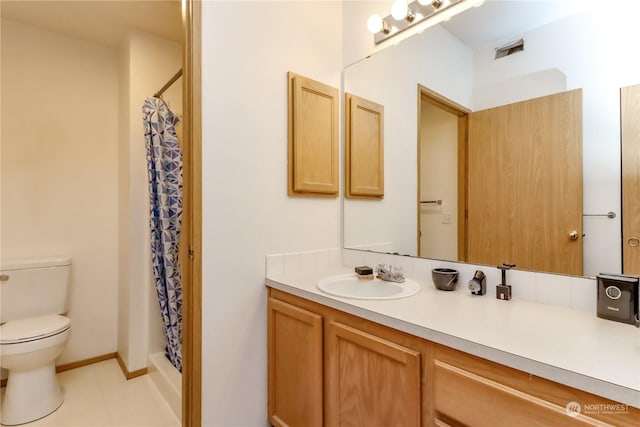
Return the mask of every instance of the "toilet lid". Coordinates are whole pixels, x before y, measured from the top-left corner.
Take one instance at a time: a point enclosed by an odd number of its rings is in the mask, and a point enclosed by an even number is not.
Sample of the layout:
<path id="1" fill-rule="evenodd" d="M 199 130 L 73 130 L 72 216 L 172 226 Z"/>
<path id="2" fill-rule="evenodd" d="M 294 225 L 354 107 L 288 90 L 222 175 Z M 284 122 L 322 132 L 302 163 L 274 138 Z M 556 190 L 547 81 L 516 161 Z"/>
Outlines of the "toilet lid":
<path id="1" fill-rule="evenodd" d="M 58 315 L 48 315 L 39 317 L 17 320 L 8 322 L 0 326 L 0 343 L 7 344 L 18 343 L 43 338 L 54 335 L 63 331 L 70 327 L 70 318 Z"/>

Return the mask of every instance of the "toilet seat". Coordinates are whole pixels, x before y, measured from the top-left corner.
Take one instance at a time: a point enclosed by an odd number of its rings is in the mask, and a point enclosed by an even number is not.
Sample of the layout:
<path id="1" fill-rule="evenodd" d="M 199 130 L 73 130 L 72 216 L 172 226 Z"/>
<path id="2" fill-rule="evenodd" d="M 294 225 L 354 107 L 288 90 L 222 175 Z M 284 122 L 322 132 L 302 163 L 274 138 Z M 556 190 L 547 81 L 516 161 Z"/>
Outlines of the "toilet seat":
<path id="1" fill-rule="evenodd" d="M 0 326 L 0 345 L 11 344 L 19 344 L 44 339 L 62 333 L 70 328 L 70 318 L 59 315 L 48 315 L 12 321 L 10 321 Z"/>

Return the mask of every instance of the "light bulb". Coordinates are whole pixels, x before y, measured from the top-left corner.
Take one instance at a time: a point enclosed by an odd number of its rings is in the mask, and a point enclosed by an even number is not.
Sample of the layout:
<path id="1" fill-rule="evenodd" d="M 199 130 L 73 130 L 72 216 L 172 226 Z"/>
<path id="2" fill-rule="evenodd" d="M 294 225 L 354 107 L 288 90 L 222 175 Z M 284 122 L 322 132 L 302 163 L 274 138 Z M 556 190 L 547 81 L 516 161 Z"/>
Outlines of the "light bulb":
<path id="1" fill-rule="evenodd" d="M 403 20 L 407 17 L 409 9 L 407 4 L 405 0 L 395 0 L 391 8 L 391 14 L 394 19 L 399 21 Z"/>
<path id="2" fill-rule="evenodd" d="M 374 34 L 378 33 L 379 32 L 383 29 L 383 22 L 382 18 L 378 15 L 375 15 L 375 14 L 370 16 L 367 22 L 367 27 L 370 32 Z"/>

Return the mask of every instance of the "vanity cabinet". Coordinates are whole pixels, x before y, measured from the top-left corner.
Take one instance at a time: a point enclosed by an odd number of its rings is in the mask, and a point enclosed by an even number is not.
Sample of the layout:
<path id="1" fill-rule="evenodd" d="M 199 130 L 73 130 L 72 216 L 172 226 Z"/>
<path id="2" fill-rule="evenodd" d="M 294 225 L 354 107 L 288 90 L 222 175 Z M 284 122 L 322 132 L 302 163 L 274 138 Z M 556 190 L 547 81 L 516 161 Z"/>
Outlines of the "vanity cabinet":
<path id="1" fill-rule="evenodd" d="M 339 322 L 332 321 L 328 326 L 326 337 L 326 413 L 327 425 L 332 426 L 350 425 L 371 426 L 394 426 L 419 427 L 421 423 L 421 383 L 421 357 L 420 352 Z"/>
<path id="2" fill-rule="evenodd" d="M 320 315 L 280 300 L 269 298 L 268 305 L 268 354 L 269 396 L 268 409 L 270 422 L 275 426 L 298 426 L 321 427 L 323 423 L 323 320 Z"/>
<path id="3" fill-rule="evenodd" d="M 275 426 L 305 427 L 310 426 L 484 426 L 640 426 L 640 409 L 624 405 L 459 351 L 275 289 L 270 288 L 268 305 L 269 375 L 269 421 Z M 580 404 L 581 413 L 568 415 L 567 407 L 571 401 Z"/>
<path id="4" fill-rule="evenodd" d="M 426 391 L 427 387 L 426 372 L 429 349 L 426 341 L 383 326 L 270 288 L 268 303 L 268 363 L 269 367 L 268 392 L 269 422 L 275 426 L 305 427 L 318 425 L 333 426 L 383 426 L 414 427 L 431 425 Z M 323 331 L 318 339 L 318 330 Z"/>
<path id="5" fill-rule="evenodd" d="M 640 425 L 640 411 L 625 405 L 620 405 L 598 396 L 568 387 L 449 348 L 435 344 L 432 364 L 434 409 L 436 418 L 444 425 L 495 426 L 537 425 L 544 426 L 634 426 Z M 571 401 L 579 404 L 581 410 L 569 417 L 567 407 Z"/>

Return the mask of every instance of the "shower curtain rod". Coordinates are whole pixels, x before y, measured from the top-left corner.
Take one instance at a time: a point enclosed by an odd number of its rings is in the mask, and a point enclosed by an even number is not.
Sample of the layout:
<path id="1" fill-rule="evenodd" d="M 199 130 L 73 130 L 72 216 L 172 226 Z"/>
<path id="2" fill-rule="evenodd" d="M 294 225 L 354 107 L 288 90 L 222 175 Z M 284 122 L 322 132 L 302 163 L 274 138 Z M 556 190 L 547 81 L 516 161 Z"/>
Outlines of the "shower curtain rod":
<path id="1" fill-rule="evenodd" d="M 176 80 L 182 76 L 183 70 L 181 69 L 156 93 L 155 92 L 154 97 L 160 97 Z"/>

